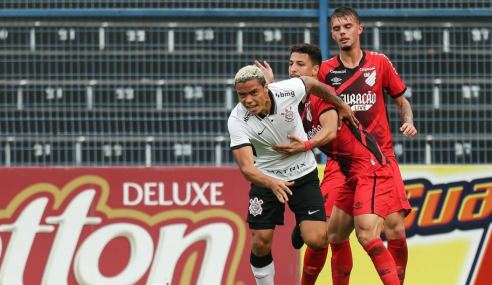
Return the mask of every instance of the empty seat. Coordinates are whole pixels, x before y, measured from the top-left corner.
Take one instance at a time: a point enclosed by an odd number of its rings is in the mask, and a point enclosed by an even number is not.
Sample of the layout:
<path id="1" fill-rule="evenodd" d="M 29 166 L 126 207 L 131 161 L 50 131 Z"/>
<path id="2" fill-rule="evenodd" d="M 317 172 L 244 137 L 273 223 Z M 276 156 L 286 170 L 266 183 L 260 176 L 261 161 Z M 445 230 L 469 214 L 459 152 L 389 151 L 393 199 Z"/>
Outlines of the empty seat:
<path id="1" fill-rule="evenodd" d="M 120 141 L 122 140 L 112 141 L 110 137 L 102 141 L 94 142 L 90 141 L 82 143 L 82 159 L 81 163 L 84 165 L 145 165 L 145 142 L 135 141 Z"/>
<path id="2" fill-rule="evenodd" d="M 399 164 L 421 164 L 425 162 L 425 146 L 426 142 L 424 140 L 417 138 L 413 138 L 409 139 L 402 136 L 396 135 L 393 141 L 395 155 L 397 160 Z"/>
<path id="3" fill-rule="evenodd" d="M 16 110 L 0 115 L 0 124 L 4 135 L 30 135 L 34 134 L 41 135 L 156 135 L 170 135 L 187 134 L 198 135 L 215 134 L 219 135 L 227 132 L 227 125 L 228 111 L 220 112 L 206 112 L 198 110 L 190 112 L 173 111 L 169 112 L 150 110 L 136 110 L 124 108 L 102 108 L 91 111 L 84 109 L 53 109 L 46 108 L 35 111 L 33 110 L 23 111 Z"/>
<path id="4" fill-rule="evenodd" d="M 185 136 L 182 139 L 175 142 L 171 142 L 157 141 L 152 143 L 152 164 L 157 165 L 172 165 L 195 164 L 205 165 L 208 164 L 230 164 L 234 162 L 234 159 L 230 150 L 228 141 L 215 142 L 213 138 L 205 138 L 201 141 L 187 140 Z M 219 159 L 221 163 L 217 163 Z"/>
<path id="5" fill-rule="evenodd" d="M 39 166 L 52 165 L 73 165 L 75 162 L 75 151 L 74 146 L 70 141 L 65 142 L 51 141 L 45 137 L 39 137 L 38 139 L 26 140 L 15 140 L 3 144 L 2 149 L 3 155 L 2 164 L 6 164 L 6 152 L 9 152 L 10 161 L 10 165 L 15 166 L 30 165 L 34 166 L 39 165 Z"/>

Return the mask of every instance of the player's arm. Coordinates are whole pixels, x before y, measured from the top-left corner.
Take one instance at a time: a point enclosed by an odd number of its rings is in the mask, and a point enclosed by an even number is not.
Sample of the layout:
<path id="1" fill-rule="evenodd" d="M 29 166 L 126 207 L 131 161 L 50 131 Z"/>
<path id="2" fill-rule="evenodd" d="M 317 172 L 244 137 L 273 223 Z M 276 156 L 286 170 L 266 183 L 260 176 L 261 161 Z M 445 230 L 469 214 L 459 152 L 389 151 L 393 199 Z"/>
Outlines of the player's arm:
<path id="1" fill-rule="evenodd" d="M 409 102 L 405 97 L 406 96 L 400 96 L 393 99 L 397 107 L 398 111 L 403 123 L 402 127 L 400 127 L 400 131 L 407 137 L 411 137 L 417 134 L 417 131 L 414 125 L 412 108 Z"/>
<path id="2" fill-rule="evenodd" d="M 272 189 L 272 190 L 279 200 L 279 201 L 283 203 L 288 201 L 287 193 L 292 195 L 292 193 L 288 186 L 292 186 L 295 182 L 290 182 L 274 178 L 266 175 L 254 166 L 254 158 L 252 148 L 251 146 L 245 146 L 240 148 L 235 149 L 232 151 L 234 155 L 240 170 L 245 178 L 247 180 L 259 186 Z"/>
<path id="3" fill-rule="evenodd" d="M 337 135 L 337 123 L 338 117 L 335 108 L 329 108 L 322 112 L 319 117 L 320 123 L 322 127 L 320 131 L 311 139 L 305 142 L 295 136 L 289 135 L 287 137 L 293 141 L 289 144 L 283 145 L 276 145 L 272 147 L 277 152 L 285 154 L 284 159 L 294 154 L 311 150 L 313 148 L 318 148 L 323 146 L 329 143 L 335 139 Z"/>
<path id="4" fill-rule="evenodd" d="M 358 123 L 359 123 L 351 109 L 349 105 L 347 104 L 331 90 L 324 84 L 313 78 L 308 76 L 301 76 L 300 79 L 305 83 L 307 93 L 312 94 L 333 105 L 337 108 L 338 112 L 338 128 L 341 129 L 343 119 L 347 119 L 350 123 L 356 127 L 358 127 Z"/>
<path id="5" fill-rule="evenodd" d="M 396 69 L 391 62 L 385 55 L 380 55 L 386 58 L 382 60 L 383 82 L 384 87 L 388 93 L 393 99 L 397 106 L 400 116 L 402 120 L 403 124 L 400 128 L 400 130 L 405 136 L 410 137 L 414 136 L 417 132 L 413 120 L 413 114 L 411 106 L 409 102 L 405 97 L 404 94 L 406 90 L 406 87 L 401 78 L 397 73 Z"/>

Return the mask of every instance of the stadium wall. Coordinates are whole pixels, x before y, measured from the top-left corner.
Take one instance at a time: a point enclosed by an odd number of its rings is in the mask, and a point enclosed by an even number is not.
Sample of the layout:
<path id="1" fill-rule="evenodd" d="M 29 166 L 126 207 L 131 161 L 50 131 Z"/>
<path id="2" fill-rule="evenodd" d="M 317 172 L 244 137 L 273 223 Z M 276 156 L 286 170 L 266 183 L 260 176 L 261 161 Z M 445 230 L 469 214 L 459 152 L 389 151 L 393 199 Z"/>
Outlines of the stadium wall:
<path id="1" fill-rule="evenodd" d="M 249 264 L 250 240 L 245 219 L 249 202 L 248 193 L 249 185 L 236 167 L 163 167 L 135 168 L 1 168 L 0 175 L 3 179 L 0 207 L 0 284 L 118 284 L 243 285 L 254 284 Z M 491 277 L 492 249 L 490 248 L 492 211 L 492 166 L 405 166 L 401 167 L 413 211 L 406 220 L 410 258 L 405 285 L 435 284 L 485 285 Z M 298 284 L 301 256 L 290 246 L 290 231 L 294 222 L 293 216 L 287 209 L 285 224 L 276 231 L 273 252 L 275 259 L 277 284 Z M 352 284 L 378 284 L 378 278 L 369 259 L 353 237 L 354 264 Z M 328 261 L 318 284 L 330 284 L 330 278 Z"/>

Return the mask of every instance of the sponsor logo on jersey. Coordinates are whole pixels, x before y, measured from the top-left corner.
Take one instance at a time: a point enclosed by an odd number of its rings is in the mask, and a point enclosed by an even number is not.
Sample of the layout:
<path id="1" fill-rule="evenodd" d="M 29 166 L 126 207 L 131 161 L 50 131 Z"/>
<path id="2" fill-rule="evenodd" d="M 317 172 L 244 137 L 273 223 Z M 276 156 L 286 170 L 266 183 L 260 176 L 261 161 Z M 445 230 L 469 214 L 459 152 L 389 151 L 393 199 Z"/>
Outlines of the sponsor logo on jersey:
<path id="1" fill-rule="evenodd" d="M 330 70 L 330 73 L 335 74 L 344 74 L 348 71 L 345 69 L 343 70 Z"/>
<path id="2" fill-rule="evenodd" d="M 293 176 L 306 171 L 307 169 L 308 171 L 308 165 L 304 162 L 297 165 L 281 170 L 276 170 L 266 169 L 267 172 L 272 174 L 283 175 Z"/>
<path id="3" fill-rule="evenodd" d="M 341 83 L 342 82 L 339 82 L 343 80 L 337 77 L 336 77 L 331 79 L 332 85 L 340 85 Z"/>
<path id="4" fill-rule="evenodd" d="M 368 71 L 375 70 L 376 67 L 374 66 L 367 68 L 360 68 L 359 70 L 363 72 Z"/>
<path id="5" fill-rule="evenodd" d="M 318 126 L 314 126 L 313 125 L 312 130 L 308 131 L 307 135 L 308 137 L 308 139 L 312 139 L 322 128 L 322 126 L 320 125 L 316 125 Z"/>
<path id="6" fill-rule="evenodd" d="M 366 111 L 370 109 L 376 102 L 376 94 L 372 94 L 370 90 L 366 93 L 360 93 L 354 94 L 356 93 L 348 94 L 343 93 L 339 95 L 345 102 L 346 103 L 352 107 L 350 108 L 354 111 Z"/>
<path id="7" fill-rule="evenodd" d="M 290 97 L 295 97 L 295 92 L 293 91 L 289 92 L 281 92 L 275 93 L 275 95 L 277 98 Z"/>

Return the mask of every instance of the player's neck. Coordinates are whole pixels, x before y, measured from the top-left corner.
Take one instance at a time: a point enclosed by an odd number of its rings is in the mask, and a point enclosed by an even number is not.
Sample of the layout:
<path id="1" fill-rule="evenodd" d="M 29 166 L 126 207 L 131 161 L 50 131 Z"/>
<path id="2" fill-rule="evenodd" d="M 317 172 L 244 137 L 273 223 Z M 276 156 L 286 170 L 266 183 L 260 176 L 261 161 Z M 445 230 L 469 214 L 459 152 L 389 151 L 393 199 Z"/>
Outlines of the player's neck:
<path id="1" fill-rule="evenodd" d="M 267 115 L 270 113 L 271 107 L 272 106 L 271 101 L 267 101 L 265 104 L 265 109 L 264 109 L 259 113 L 266 116 Z"/>
<path id="2" fill-rule="evenodd" d="M 354 47 L 349 51 L 345 51 L 341 50 L 340 53 L 340 59 L 345 67 L 348 68 L 353 68 L 358 67 L 363 56 L 363 51 L 359 48 L 361 47 Z"/>

